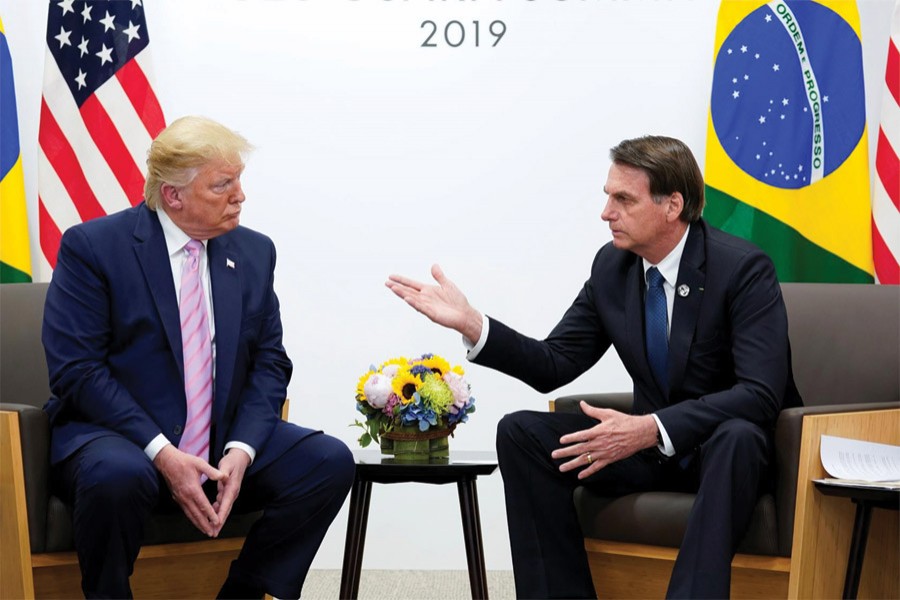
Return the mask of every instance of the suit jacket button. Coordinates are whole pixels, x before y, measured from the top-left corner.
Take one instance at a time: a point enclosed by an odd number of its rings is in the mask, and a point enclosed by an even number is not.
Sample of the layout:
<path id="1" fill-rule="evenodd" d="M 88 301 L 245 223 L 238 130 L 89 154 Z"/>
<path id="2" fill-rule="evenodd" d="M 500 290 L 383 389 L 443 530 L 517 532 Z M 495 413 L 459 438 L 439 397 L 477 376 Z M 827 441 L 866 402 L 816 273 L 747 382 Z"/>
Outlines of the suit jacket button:
<path id="1" fill-rule="evenodd" d="M 183 427 L 179 425 L 176 425 L 173 429 L 173 434 L 177 436 L 180 435 L 183 431 Z"/>

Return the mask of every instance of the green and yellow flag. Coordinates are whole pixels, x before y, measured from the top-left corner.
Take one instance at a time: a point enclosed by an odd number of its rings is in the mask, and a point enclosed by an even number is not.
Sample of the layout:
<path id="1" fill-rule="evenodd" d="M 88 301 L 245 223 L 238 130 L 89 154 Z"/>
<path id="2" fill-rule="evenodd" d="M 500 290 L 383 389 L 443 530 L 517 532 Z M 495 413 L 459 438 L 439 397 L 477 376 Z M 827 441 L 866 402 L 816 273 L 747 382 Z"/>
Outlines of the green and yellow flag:
<path id="1" fill-rule="evenodd" d="M 12 70 L 11 58 L 3 24 L 0 18 L 0 283 L 31 282 L 31 267 L 24 185 L 18 133 L 16 102 Z"/>
<path id="2" fill-rule="evenodd" d="M 867 137 L 859 15 L 854 0 L 723 0 L 720 6 L 715 42 L 715 60 L 708 126 L 706 161 L 707 205 L 703 215 L 713 225 L 755 242 L 774 259 L 780 281 L 831 282 L 873 282 L 873 271 Z"/>

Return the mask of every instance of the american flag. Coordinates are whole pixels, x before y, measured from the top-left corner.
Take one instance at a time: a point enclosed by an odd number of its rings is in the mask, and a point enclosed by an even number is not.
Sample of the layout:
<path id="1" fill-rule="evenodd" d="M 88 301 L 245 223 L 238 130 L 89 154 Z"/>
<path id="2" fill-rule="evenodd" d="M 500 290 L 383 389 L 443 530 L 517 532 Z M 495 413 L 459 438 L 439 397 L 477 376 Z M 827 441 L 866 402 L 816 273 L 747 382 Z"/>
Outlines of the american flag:
<path id="1" fill-rule="evenodd" d="M 900 47 L 900 2 L 896 3 L 893 14 L 890 39 L 888 45 L 888 54 L 881 115 L 876 154 L 876 177 L 874 183 L 872 214 L 873 240 L 873 253 L 876 277 L 880 284 L 900 284 L 900 187 L 900 113 Z"/>
<path id="2" fill-rule="evenodd" d="M 46 280 L 54 267 L 62 233 L 73 225 L 135 205 L 142 201 L 146 155 L 151 141 L 165 126 L 163 113 L 152 87 L 148 47 L 149 41 L 142 0 L 52 0 L 49 4 L 45 66 L 39 135 L 39 234 L 43 257 L 40 279 Z"/>

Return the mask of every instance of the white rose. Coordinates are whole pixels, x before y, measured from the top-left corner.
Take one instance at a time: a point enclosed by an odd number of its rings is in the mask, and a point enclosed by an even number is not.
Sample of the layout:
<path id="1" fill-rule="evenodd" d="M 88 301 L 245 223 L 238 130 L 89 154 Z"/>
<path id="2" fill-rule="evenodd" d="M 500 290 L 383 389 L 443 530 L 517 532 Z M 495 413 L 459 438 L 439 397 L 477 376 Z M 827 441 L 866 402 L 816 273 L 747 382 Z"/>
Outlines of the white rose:
<path id="1" fill-rule="evenodd" d="M 387 377 L 382 374 L 373 373 L 366 381 L 363 387 L 368 404 L 373 407 L 379 409 L 383 408 L 386 404 L 392 391 L 391 382 L 391 378 Z"/>

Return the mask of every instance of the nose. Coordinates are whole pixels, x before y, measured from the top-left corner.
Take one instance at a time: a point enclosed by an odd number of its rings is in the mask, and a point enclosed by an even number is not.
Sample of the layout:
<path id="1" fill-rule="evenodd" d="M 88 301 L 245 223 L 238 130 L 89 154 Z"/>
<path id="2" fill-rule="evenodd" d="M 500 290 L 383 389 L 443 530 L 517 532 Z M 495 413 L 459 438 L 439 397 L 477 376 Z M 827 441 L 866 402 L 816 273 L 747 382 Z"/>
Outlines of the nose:
<path id="1" fill-rule="evenodd" d="M 243 192 L 242 186 L 239 180 L 236 183 L 236 188 L 232 197 L 232 202 L 237 203 L 241 203 L 245 201 L 246 197 Z"/>
<path id="2" fill-rule="evenodd" d="M 610 199 L 608 199 L 601 214 L 601 219 L 607 222 L 613 220 L 614 216 L 614 212 L 612 208 L 611 209 L 611 204 Z"/>

